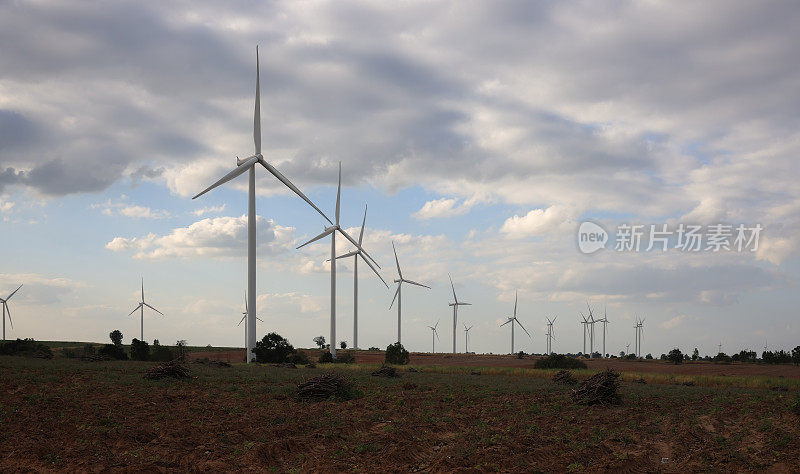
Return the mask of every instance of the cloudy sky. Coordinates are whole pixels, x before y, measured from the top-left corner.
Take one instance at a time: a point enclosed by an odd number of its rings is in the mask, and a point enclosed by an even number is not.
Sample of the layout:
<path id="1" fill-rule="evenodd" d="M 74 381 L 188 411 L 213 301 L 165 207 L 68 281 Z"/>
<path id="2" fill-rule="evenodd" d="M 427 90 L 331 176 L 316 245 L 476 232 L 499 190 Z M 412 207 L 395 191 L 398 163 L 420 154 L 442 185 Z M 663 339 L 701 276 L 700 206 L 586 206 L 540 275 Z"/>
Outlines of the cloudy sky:
<path id="1" fill-rule="evenodd" d="M 618 352 L 634 340 L 633 317 L 646 317 L 643 351 L 659 354 L 675 346 L 707 353 L 745 348 L 790 348 L 800 343 L 797 309 L 800 233 L 800 64 L 795 59 L 800 37 L 800 8 L 794 2 L 464 2 L 189 2 L 185 3 L 0 1 L 0 294 L 25 285 L 10 302 L 14 324 L 7 337 L 104 341 L 112 328 L 138 338 L 138 319 L 124 316 L 135 307 L 142 276 L 148 300 L 167 315 L 145 315 L 145 339 L 220 345 L 242 344 L 241 314 L 246 280 L 246 177 L 193 201 L 191 197 L 234 167 L 236 158 L 251 155 L 256 44 L 260 45 L 263 154 L 330 216 L 333 210 L 338 162 L 343 167 L 342 222 L 355 233 L 368 203 L 365 245 L 382 266 L 385 280 L 396 278 L 390 244 L 395 241 L 405 276 L 433 287 L 404 290 L 404 343 L 412 350 L 430 350 L 429 325 L 441 320 L 442 349 L 453 336 L 448 271 L 461 298 L 474 304 L 459 314 L 458 349 L 463 350 L 463 322 L 473 326 L 470 350 L 507 353 L 511 331 L 497 326 L 512 310 L 515 290 L 519 291 L 519 317 L 533 337 L 517 334 L 517 349 L 544 352 L 545 317 L 557 315 L 555 351 L 582 350 L 579 314 L 589 302 L 610 319 L 607 352 Z M 296 251 L 295 247 L 321 230 L 323 219 L 262 169 L 257 170 L 259 335 L 275 329 L 298 346 L 311 346 L 314 335 L 329 335 L 329 245 L 324 241 Z M 677 225 L 762 225 L 757 251 L 615 251 L 614 234 L 620 224 Z M 396 313 L 388 308 L 393 294 L 362 266 L 360 274 L 360 345 L 384 347 L 395 340 Z M 352 342 L 352 274 L 349 262 L 339 266 L 338 337 Z M 577 250 L 577 228 L 588 219 L 612 233 L 609 247 L 587 256 Z"/>

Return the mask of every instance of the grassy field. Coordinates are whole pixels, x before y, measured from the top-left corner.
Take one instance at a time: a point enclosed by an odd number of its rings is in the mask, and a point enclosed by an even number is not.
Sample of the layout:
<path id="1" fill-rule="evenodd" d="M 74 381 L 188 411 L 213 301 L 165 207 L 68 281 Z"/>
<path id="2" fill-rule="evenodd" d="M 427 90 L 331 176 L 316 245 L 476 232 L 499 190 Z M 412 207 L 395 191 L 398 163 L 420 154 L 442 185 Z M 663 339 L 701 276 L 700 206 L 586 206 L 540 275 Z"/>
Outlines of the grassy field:
<path id="1" fill-rule="evenodd" d="M 622 405 L 604 408 L 574 405 L 570 387 L 552 384 L 548 372 L 530 370 L 524 375 L 512 369 L 420 367 L 419 374 L 402 370 L 401 378 L 389 379 L 369 376 L 372 366 L 346 366 L 290 369 L 238 364 L 228 368 L 191 364 L 192 379 L 149 381 L 142 377 L 153 362 L 88 362 L 59 358 L 47 360 L 0 356 L 0 471 L 29 470 L 234 470 L 254 468 L 278 472 L 337 471 L 448 471 L 460 468 L 488 471 L 548 472 L 622 470 L 649 471 L 710 470 L 714 471 L 759 470 L 798 471 L 800 464 L 800 416 L 791 410 L 799 394 L 758 388 L 621 383 Z M 359 397 L 348 401 L 303 402 L 295 398 L 297 382 L 334 370 L 350 379 Z"/>

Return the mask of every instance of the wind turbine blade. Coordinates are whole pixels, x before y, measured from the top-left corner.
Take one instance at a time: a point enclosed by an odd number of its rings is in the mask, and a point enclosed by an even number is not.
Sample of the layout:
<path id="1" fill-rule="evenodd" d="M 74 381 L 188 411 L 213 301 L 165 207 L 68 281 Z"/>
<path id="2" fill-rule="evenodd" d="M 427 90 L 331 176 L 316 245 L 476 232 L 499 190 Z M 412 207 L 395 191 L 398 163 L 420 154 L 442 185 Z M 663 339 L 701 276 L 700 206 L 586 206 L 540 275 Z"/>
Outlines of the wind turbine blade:
<path id="1" fill-rule="evenodd" d="M 404 282 L 415 285 L 430 289 L 432 288 L 426 285 L 409 280 L 403 280 Z"/>
<path id="2" fill-rule="evenodd" d="M 263 322 L 264 322 L 261 318 L 257 317 L 256 318 L 257 320 Z"/>
<path id="3" fill-rule="evenodd" d="M 18 288 L 11 293 L 5 300 L 6 301 L 8 301 L 23 285 L 21 284 Z"/>
<path id="4" fill-rule="evenodd" d="M 503 326 L 510 323 L 513 319 L 514 318 L 511 318 L 509 319 L 505 322 L 500 325 L 501 328 Z"/>
<path id="5" fill-rule="evenodd" d="M 258 50 L 258 45 L 257 47 L 257 69 L 256 92 L 255 99 L 254 122 L 254 133 L 255 155 L 261 155 L 261 131 L 260 108 L 260 70 Z"/>
<path id="6" fill-rule="evenodd" d="M 438 328 L 438 325 L 440 321 L 440 319 L 438 319 L 436 325 L 435 323 L 434 330 L 437 326 Z"/>
<path id="7" fill-rule="evenodd" d="M 521 328 L 525 331 L 528 336 L 531 337 L 530 334 L 521 323 L 518 319 L 514 318 L 516 320 L 517 324 L 519 324 Z"/>
<path id="8" fill-rule="evenodd" d="M 516 319 L 517 309 L 517 292 L 515 289 L 515 297 L 514 312 L 513 314 Z"/>
<path id="9" fill-rule="evenodd" d="M 152 306 L 146 303 L 143 303 L 144 305 L 153 310 L 157 312 L 163 316 L 165 315 L 158 310 Z"/>
<path id="10" fill-rule="evenodd" d="M 436 330 L 434 330 L 434 332 L 437 338 L 437 340 L 440 340 L 440 338 L 438 334 L 438 331 Z"/>
<path id="11" fill-rule="evenodd" d="M 132 314 L 138 310 L 139 310 L 142 305 L 142 303 L 140 303 L 135 309 L 130 312 L 128 316 L 132 315 Z"/>
<path id="12" fill-rule="evenodd" d="M 6 314 L 8 315 L 8 318 L 11 325 L 12 330 L 13 328 L 13 321 L 11 317 L 10 310 L 10 309 L 7 304 L 7 303 L 4 302 L 3 304 L 5 307 Z"/>
<path id="13" fill-rule="evenodd" d="M 255 156 L 251 156 L 240 165 L 236 168 L 228 173 L 216 182 L 204 190 L 193 197 L 192 199 L 196 199 L 204 194 L 217 187 L 228 182 L 248 170 L 259 158 Z"/>
<path id="14" fill-rule="evenodd" d="M 403 279 L 402 274 L 400 267 L 399 262 L 396 251 L 396 248 L 393 241 L 392 240 L 392 244 L 398 272 L 399 276 L 401 280 Z"/>
<path id="15" fill-rule="evenodd" d="M 458 302 L 457 305 L 472 305 L 471 303 L 463 302 Z"/>
<path id="16" fill-rule="evenodd" d="M 144 293 L 143 282 L 143 278 L 142 276 L 141 283 L 141 290 L 142 302 L 144 302 Z"/>
<path id="17" fill-rule="evenodd" d="M 357 250 L 355 251 L 349 252 L 347 253 L 336 257 L 336 259 L 341 259 L 350 257 L 358 254 L 360 252 Z M 330 259 L 325 260 L 328 261 L 330 261 Z"/>
<path id="18" fill-rule="evenodd" d="M 263 159 L 259 159 L 258 162 L 262 164 L 267 170 L 305 201 L 321 215 L 330 223 L 333 224 L 333 222 L 306 196 L 293 184 L 274 167 Z"/>
<path id="19" fill-rule="evenodd" d="M 245 314 L 238 324 L 236 325 L 238 326 L 242 325 L 241 324 L 245 319 L 247 315 Z"/>
<path id="20" fill-rule="evenodd" d="M 367 213 L 367 206 L 365 203 L 365 208 L 363 220 L 358 241 L 358 242 L 360 246 L 362 244 L 365 226 L 366 217 Z"/>
<path id="21" fill-rule="evenodd" d="M 299 249 L 307 245 L 323 238 L 332 233 L 335 229 L 336 228 L 331 228 L 327 229 L 323 232 L 312 239 L 297 247 L 295 248 Z"/>
<path id="22" fill-rule="evenodd" d="M 398 282 L 398 286 L 396 291 L 394 295 L 391 303 L 389 308 L 391 309 L 396 298 L 400 290 L 400 286 L 402 283 L 403 282 Z"/>
<path id="23" fill-rule="evenodd" d="M 372 261 L 378 268 L 382 268 L 380 266 L 370 254 L 348 234 L 345 230 L 340 227 L 337 227 L 337 230 L 359 250 L 365 258 L 364 257 L 365 262 L 368 259 Z"/>
<path id="24" fill-rule="evenodd" d="M 458 302 L 452 279 L 449 273 L 448 272 L 448 277 L 449 277 L 454 298 L 454 301 L 457 305 L 458 303 Z"/>
<path id="25" fill-rule="evenodd" d="M 556 315 L 553 319 L 552 323 L 551 324 L 555 322 L 557 318 L 557 317 Z"/>
<path id="26" fill-rule="evenodd" d="M 340 206 L 341 184 L 341 162 L 339 162 L 339 169 L 338 180 L 337 195 L 335 211 L 335 221 L 338 226 L 340 219 Z"/>
<path id="27" fill-rule="evenodd" d="M 245 290 L 245 305 L 246 313 L 249 313 L 248 304 L 247 292 Z"/>
<path id="28" fill-rule="evenodd" d="M 388 285 L 377 270 L 373 266 L 368 259 L 364 258 L 362 259 L 369 267 L 384 284 L 387 288 L 388 289 L 389 289 Z M 354 253 L 359 254 L 359 250 Z"/>

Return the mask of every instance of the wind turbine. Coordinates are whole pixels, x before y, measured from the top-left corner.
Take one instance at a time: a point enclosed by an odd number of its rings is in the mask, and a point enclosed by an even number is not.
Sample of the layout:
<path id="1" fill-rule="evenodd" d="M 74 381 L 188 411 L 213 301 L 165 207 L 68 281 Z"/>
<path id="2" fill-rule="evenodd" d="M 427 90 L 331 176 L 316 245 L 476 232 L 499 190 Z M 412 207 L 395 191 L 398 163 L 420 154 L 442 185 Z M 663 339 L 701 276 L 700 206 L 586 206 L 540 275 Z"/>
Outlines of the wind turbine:
<path id="1" fill-rule="evenodd" d="M 395 293 L 391 304 L 390 305 L 390 310 L 396 298 L 398 303 L 398 331 L 397 342 L 401 343 L 401 301 L 402 297 L 401 292 L 402 283 L 406 283 L 430 289 L 430 287 L 426 285 L 405 279 L 402 274 L 393 240 L 392 242 L 395 259 L 399 278 L 394 280 L 397 285 L 397 289 Z"/>
<path id="2" fill-rule="evenodd" d="M 644 319 L 639 320 L 637 317 L 636 321 L 636 325 L 634 326 L 636 333 L 636 356 L 640 358 L 641 348 L 641 337 L 643 329 L 643 322 L 646 320 Z"/>
<path id="3" fill-rule="evenodd" d="M 142 279 L 141 296 L 142 300 L 138 305 L 128 316 L 132 315 L 138 310 L 140 310 L 140 325 L 141 329 L 140 340 L 144 341 L 143 334 L 143 315 L 144 307 L 146 306 L 151 309 L 164 316 L 165 315 L 152 306 L 145 302 L 144 290 L 143 285 L 143 277 Z"/>
<path id="4" fill-rule="evenodd" d="M 468 353 L 468 340 L 469 332 L 473 327 L 474 326 L 467 327 L 464 324 L 465 330 L 465 353 Z"/>
<path id="5" fill-rule="evenodd" d="M 457 353 L 456 352 L 456 338 L 457 316 L 457 312 L 458 306 L 463 305 L 472 305 L 469 303 L 463 302 L 459 302 L 457 298 L 452 279 L 450 275 L 448 274 L 450 280 L 454 298 L 454 302 L 448 305 L 453 307 L 453 354 Z"/>
<path id="6" fill-rule="evenodd" d="M 17 289 L 12 292 L 9 296 L 4 299 L 0 298 L 0 304 L 2 305 L 3 317 L 3 332 L 2 339 L 5 340 L 5 325 L 6 313 L 8 316 L 9 322 L 13 330 L 13 322 L 10 315 L 10 310 L 8 307 L 7 301 L 24 285 L 21 284 Z"/>
<path id="7" fill-rule="evenodd" d="M 604 358 L 606 357 L 606 342 L 607 328 L 607 324 L 609 324 L 609 322 L 607 318 L 607 312 L 605 308 L 604 309 L 604 315 L 603 319 L 597 320 L 597 322 L 602 322 L 603 324 L 603 352 L 601 357 Z"/>
<path id="8" fill-rule="evenodd" d="M 335 258 L 340 259 L 347 258 L 352 256 L 354 259 L 354 265 L 353 269 L 354 277 L 354 344 L 354 349 L 358 349 L 358 325 L 357 327 L 358 319 L 358 260 L 360 255 L 363 260 L 365 258 L 360 247 L 355 250 L 356 251 L 349 252 Z M 358 241 L 359 246 L 362 245 L 366 218 L 367 210 L 367 206 L 365 205 L 364 217 L 363 219 Z M 377 275 L 388 289 L 388 286 L 381 276 L 376 272 Z M 369 265 L 369 261 L 365 263 Z"/>
<path id="9" fill-rule="evenodd" d="M 585 356 L 586 352 L 586 340 L 588 328 L 588 326 L 590 323 L 589 321 L 582 312 L 580 314 L 583 320 L 581 323 L 583 326 L 583 353 Z"/>
<path id="10" fill-rule="evenodd" d="M 631 343 L 627 343 L 626 346 L 626 355 L 630 352 L 629 350 L 630 344 Z"/>
<path id="11" fill-rule="evenodd" d="M 432 353 L 435 353 L 435 342 L 434 335 L 436 339 L 439 339 L 439 337 L 437 329 L 439 321 L 438 319 L 437 322 L 434 326 L 428 326 L 428 328 L 432 330 Z"/>
<path id="12" fill-rule="evenodd" d="M 720 342 L 718 346 L 718 354 L 722 353 L 721 349 L 722 347 L 722 343 Z"/>
<path id="13" fill-rule="evenodd" d="M 247 336 L 248 334 L 247 329 L 248 301 L 247 297 L 247 293 L 245 293 L 245 311 L 241 314 L 243 314 L 243 317 L 237 325 L 238 326 L 240 326 L 244 321 L 245 325 L 244 327 L 245 331 L 245 346 L 247 343 Z M 256 316 L 257 321 L 265 322 L 264 321 Z"/>
<path id="14" fill-rule="evenodd" d="M 581 313 L 581 315 L 584 319 L 584 323 L 589 329 L 590 351 L 589 356 L 593 358 L 594 354 L 593 344 L 594 342 L 594 327 L 595 323 L 600 321 L 595 320 L 593 316 L 593 311 L 587 300 L 587 305 L 589 316 L 588 318 Z M 584 351 L 585 349 L 585 340 L 584 342 Z"/>
<path id="15" fill-rule="evenodd" d="M 260 72 L 257 46 L 257 71 L 254 116 L 254 137 L 255 153 L 242 161 L 237 156 L 237 167 L 191 199 L 195 199 L 215 188 L 233 179 L 249 170 L 248 213 L 248 258 L 247 262 L 248 274 L 248 289 L 249 309 L 247 330 L 248 334 L 246 348 L 248 362 L 254 360 L 252 351 L 256 343 L 256 220 L 255 193 L 255 164 L 260 164 L 286 186 L 305 201 L 325 218 L 328 222 L 332 221 L 293 184 L 272 165 L 265 160 L 261 152 L 260 90 Z"/>
<path id="16" fill-rule="evenodd" d="M 376 265 L 378 265 L 366 251 L 361 246 L 360 242 L 356 242 L 340 225 L 341 166 L 341 162 L 339 162 L 339 169 L 337 195 L 335 209 L 335 223 L 323 230 L 323 232 L 305 243 L 297 247 L 298 249 L 323 238 L 329 235 L 331 236 L 331 254 L 330 258 L 331 280 L 331 305 L 330 328 L 330 352 L 332 357 L 336 359 L 336 257 L 335 250 L 336 232 L 338 232 L 351 242 L 364 257 L 364 262 L 383 280 L 370 262 L 371 259 Z"/>
<path id="17" fill-rule="evenodd" d="M 514 326 L 515 322 L 520 325 L 520 326 L 530 338 L 531 337 L 527 330 L 524 327 L 517 318 L 517 293 L 515 290 L 515 300 L 513 316 L 508 318 L 507 321 L 500 325 L 501 327 L 507 324 L 511 323 L 511 353 L 514 354 Z"/>
<path id="18" fill-rule="evenodd" d="M 548 331 L 546 335 L 547 337 L 547 353 L 548 355 L 552 354 L 552 340 L 554 339 L 553 326 L 554 323 L 557 318 L 557 315 L 551 320 L 546 318 L 548 322 L 547 327 L 548 325 Z"/>

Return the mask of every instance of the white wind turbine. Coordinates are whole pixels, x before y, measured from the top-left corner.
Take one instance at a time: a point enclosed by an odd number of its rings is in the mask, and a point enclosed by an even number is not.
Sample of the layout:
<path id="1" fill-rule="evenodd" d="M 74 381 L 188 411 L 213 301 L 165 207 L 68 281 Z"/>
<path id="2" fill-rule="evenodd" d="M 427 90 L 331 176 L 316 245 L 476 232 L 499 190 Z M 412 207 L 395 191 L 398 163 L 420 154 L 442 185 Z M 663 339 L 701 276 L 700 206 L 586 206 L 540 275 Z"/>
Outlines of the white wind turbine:
<path id="1" fill-rule="evenodd" d="M 13 330 L 13 322 L 10 315 L 10 310 L 8 307 L 7 301 L 24 285 L 21 284 L 17 289 L 12 292 L 9 296 L 4 299 L 0 298 L 0 304 L 2 305 L 3 317 L 3 330 L 2 339 L 4 340 L 6 339 L 5 334 L 5 323 L 6 315 L 8 315 L 9 322 Z"/>
<path id="2" fill-rule="evenodd" d="M 637 316 L 636 320 L 635 331 L 636 340 L 635 351 L 637 357 L 640 357 L 641 349 L 641 343 L 644 319 L 639 320 Z"/>
<path id="3" fill-rule="evenodd" d="M 142 300 L 138 305 L 128 316 L 132 315 L 138 310 L 140 310 L 140 325 L 141 331 L 140 336 L 140 340 L 144 341 L 143 334 L 143 312 L 145 306 L 151 309 L 164 316 L 161 312 L 152 306 L 145 302 L 144 290 L 143 285 L 143 277 L 142 279 L 141 296 Z"/>
<path id="4" fill-rule="evenodd" d="M 457 316 L 457 312 L 458 306 L 463 305 L 471 305 L 471 303 L 462 302 L 458 301 L 456 294 L 451 276 L 448 274 L 450 280 L 454 298 L 454 302 L 448 305 L 453 307 L 453 353 L 456 354 L 456 338 Z"/>
<path id="5" fill-rule="evenodd" d="M 610 322 L 607 318 L 607 312 L 605 308 L 604 310 L 604 315 L 603 319 L 600 319 L 596 321 L 598 322 L 602 322 L 603 324 L 603 352 L 601 357 L 604 358 L 606 357 L 606 344 L 607 326 Z"/>
<path id="6" fill-rule="evenodd" d="M 335 242 L 336 232 L 339 232 L 355 246 L 357 250 L 364 258 L 365 263 L 383 280 L 370 262 L 371 259 L 377 266 L 377 263 L 363 248 L 360 243 L 355 241 L 340 225 L 341 168 L 341 163 L 339 163 L 339 169 L 337 195 L 335 209 L 335 223 L 324 229 L 322 233 L 301 245 L 297 247 L 298 249 L 323 238 L 329 235 L 331 236 L 331 254 L 330 258 L 331 282 L 331 305 L 330 328 L 330 352 L 332 357 L 336 359 L 336 265 Z"/>
<path id="7" fill-rule="evenodd" d="M 583 326 L 583 353 L 585 356 L 586 352 L 586 341 L 588 329 L 588 324 L 589 326 L 590 322 L 585 316 L 582 312 L 580 314 L 583 320 L 581 323 Z"/>
<path id="8" fill-rule="evenodd" d="M 432 353 L 435 353 L 435 340 L 436 339 L 439 339 L 439 337 L 437 329 L 439 322 L 437 319 L 437 323 L 433 326 L 428 326 L 428 328 L 432 330 Z"/>
<path id="9" fill-rule="evenodd" d="M 398 329 L 397 342 L 401 344 L 401 302 L 402 298 L 401 291 L 402 284 L 406 283 L 430 289 L 430 287 L 426 285 L 405 279 L 402 274 L 399 263 L 394 242 L 392 242 L 398 274 L 398 279 L 393 280 L 397 285 L 397 289 L 394 295 L 390 308 L 391 309 L 396 298 L 397 299 L 398 305 Z"/>
<path id="10" fill-rule="evenodd" d="M 236 325 L 240 327 L 243 321 L 245 324 L 244 328 L 245 336 L 245 347 L 247 343 L 247 336 L 248 334 L 247 329 L 248 301 L 247 297 L 247 293 L 245 291 L 245 311 L 241 314 L 243 314 L 243 316 L 239 323 Z M 257 321 L 265 322 L 264 321 L 256 316 Z"/>
<path id="11" fill-rule="evenodd" d="M 206 189 L 193 197 L 194 199 L 248 171 L 249 172 L 248 211 L 248 289 L 249 309 L 247 329 L 248 333 L 246 348 L 246 358 L 248 362 L 255 360 L 252 351 L 256 343 L 256 220 L 255 195 L 255 164 L 260 164 L 285 185 L 323 216 L 327 221 L 331 222 L 329 218 L 294 185 L 273 166 L 265 160 L 261 152 L 260 90 L 260 72 L 257 46 L 257 73 L 254 116 L 254 136 L 255 154 L 243 160 L 237 159 L 237 167 Z"/>
<path id="12" fill-rule="evenodd" d="M 584 320 L 585 328 L 588 326 L 590 346 L 589 353 L 589 358 L 594 356 L 593 342 L 594 344 L 594 326 L 598 321 L 594 319 L 593 315 L 593 311 L 588 302 L 587 301 L 587 306 L 589 315 L 588 318 L 581 313 Z M 585 349 L 585 339 L 584 341 L 584 351 Z"/>
<path id="13" fill-rule="evenodd" d="M 554 339 L 554 332 L 553 325 L 558 316 L 556 316 L 551 320 L 546 318 L 548 322 L 547 327 L 548 325 L 548 331 L 546 335 L 547 337 L 547 355 L 553 354 L 552 347 L 552 342 Z"/>
<path id="14" fill-rule="evenodd" d="M 524 327 L 517 318 L 517 293 L 515 290 L 515 300 L 513 316 L 509 317 L 508 320 L 499 326 L 501 327 L 507 324 L 511 323 L 511 353 L 514 354 L 514 323 L 519 324 L 520 326 L 530 338 L 531 337 L 527 330 Z"/>
<path id="15" fill-rule="evenodd" d="M 472 326 L 468 327 L 465 325 L 464 324 L 465 330 L 464 328 L 465 334 L 465 353 L 469 353 L 468 350 L 468 341 L 469 331 L 474 327 Z"/>
<path id="16" fill-rule="evenodd" d="M 353 348 L 358 350 L 358 264 L 359 256 L 367 261 L 360 247 L 355 250 L 337 257 L 335 258 L 340 259 L 347 258 L 352 256 L 354 259 L 354 265 L 353 269 L 354 279 L 354 343 Z M 367 211 L 367 206 L 365 205 L 364 216 L 358 240 L 359 247 L 362 245 Z M 388 290 L 388 286 L 381 276 L 376 272 L 375 272 L 387 288 Z M 369 265 L 369 261 L 365 263 Z"/>

